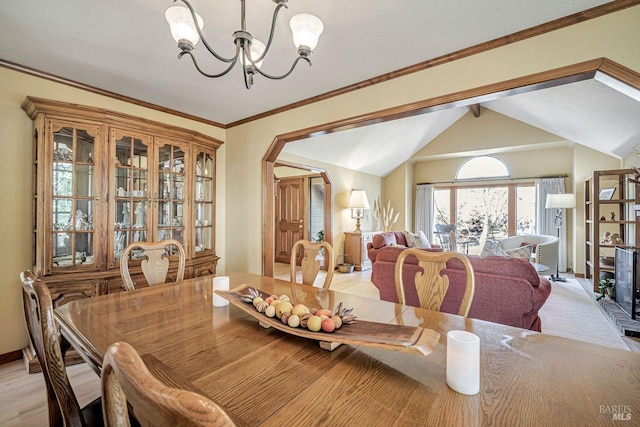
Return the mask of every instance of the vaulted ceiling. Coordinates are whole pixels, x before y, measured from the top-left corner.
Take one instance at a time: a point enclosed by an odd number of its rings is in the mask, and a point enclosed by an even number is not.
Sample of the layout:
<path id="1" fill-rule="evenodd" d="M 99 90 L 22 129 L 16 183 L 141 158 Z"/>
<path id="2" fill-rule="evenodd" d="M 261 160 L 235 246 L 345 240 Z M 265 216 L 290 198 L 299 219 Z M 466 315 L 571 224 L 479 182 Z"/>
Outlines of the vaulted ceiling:
<path id="1" fill-rule="evenodd" d="M 277 74 L 286 71 L 296 55 L 287 23 L 292 15 L 303 12 L 315 14 L 324 22 L 324 32 L 311 58 L 313 65 L 300 64 L 290 77 L 276 81 L 258 77 L 250 90 L 245 89 L 239 67 L 220 79 L 208 79 L 198 74 L 188 58 L 177 59 L 178 50 L 164 18 L 164 12 L 174 2 L 153 0 L 70 1 L 30 0 L 25 2 L 0 2 L 0 59 L 68 80 L 225 125 L 342 88 L 409 66 L 578 13 L 610 2 L 599 0 L 554 1 L 502 0 L 419 1 L 415 0 L 384 1 L 290 0 L 280 14 L 272 48 L 264 62 L 265 71 Z M 639 143 L 638 101 L 599 81 L 588 81 L 485 102 L 482 106 L 571 140 L 618 157 L 624 156 Z M 438 135 L 468 110 L 461 107 L 325 136 L 326 140 L 312 148 L 323 147 L 313 157 L 326 156 L 327 161 L 349 161 L 348 167 L 383 176 Z M 239 29 L 240 1 L 192 0 L 192 4 L 205 21 L 204 33 L 211 45 L 227 56 L 233 53 L 232 33 Z M 267 39 L 274 2 L 266 0 L 247 0 L 247 29 L 263 40 Z M 221 71 L 221 64 L 209 58 L 200 43 L 196 48 L 198 59 L 207 70 Z M 361 150 L 381 155 L 358 164 Z M 391 142 L 394 150 L 371 149 Z M 340 160 L 330 160 L 326 153 L 341 153 Z M 314 138 L 304 143 L 319 142 Z"/>

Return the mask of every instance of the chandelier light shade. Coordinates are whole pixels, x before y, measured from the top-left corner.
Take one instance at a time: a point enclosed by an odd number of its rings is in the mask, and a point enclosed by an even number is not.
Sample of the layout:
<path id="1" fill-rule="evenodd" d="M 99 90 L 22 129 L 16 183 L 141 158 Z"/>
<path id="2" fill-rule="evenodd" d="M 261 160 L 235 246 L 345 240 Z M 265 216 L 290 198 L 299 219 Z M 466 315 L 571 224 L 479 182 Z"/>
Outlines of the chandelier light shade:
<path id="1" fill-rule="evenodd" d="M 290 22 L 290 27 L 292 31 L 294 44 L 298 49 L 307 49 L 311 52 L 316 47 L 324 28 L 321 20 L 313 15 L 304 13 L 293 16 Z"/>
<path id="2" fill-rule="evenodd" d="M 195 27 L 193 17 L 188 8 L 179 6 L 171 6 L 165 13 L 165 18 L 170 25 L 171 34 L 175 41 L 180 45 L 186 43 L 192 47 L 198 43 L 199 39 L 198 32 Z M 200 15 L 196 14 L 196 16 L 200 30 L 203 30 L 204 22 Z"/>
<path id="3" fill-rule="evenodd" d="M 285 74 L 279 75 L 272 75 L 265 72 L 261 69 L 263 60 L 269 51 L 273 40 L 278 13 L 282 7 L 287 8 L 287 0 L 273 0 L 276 5 L 272 18 L 270 34 L 266 45 L 246 30 L 245 9 L 245 0 L 240 0 L 241 6 L 241 28 L 233 34 L 233 40 L 236 47 L 234 56 L 227 58 L 222 56 L 215 51 L 206 40 L 202 32 L 204 21 L 196 12 L 188 0 L 180 0 L 186 6 L 172 6 L 165 12 L 165 18 L 169 24 L 172 36 L 177 43 L 180 50 L 179 59 L 186 55 L 190 56 L 194 65 L 199 72 L 206 77 L 215 78 L 226 75 L 240 59 L 245 85 L 248 90 L 252 86 L 254 74 L 259 74 L 267 78 L 276 80 L 283 79 L 292 73 L 300 60 L 304 60 L 311 66 L 309 57 L 317 45 L 324 28 L 321 20 L 313 15 L 304 13 L 293 16 L 290 22 L 294 43 L 298 50 L 298 56 Z M 200 39 L 209 53 L 222 62 L 229 65 L 219 73 L 207 73 L 199 66 L 193 51 Z M 198 23 L 197 27 L 194 22 Z"/>

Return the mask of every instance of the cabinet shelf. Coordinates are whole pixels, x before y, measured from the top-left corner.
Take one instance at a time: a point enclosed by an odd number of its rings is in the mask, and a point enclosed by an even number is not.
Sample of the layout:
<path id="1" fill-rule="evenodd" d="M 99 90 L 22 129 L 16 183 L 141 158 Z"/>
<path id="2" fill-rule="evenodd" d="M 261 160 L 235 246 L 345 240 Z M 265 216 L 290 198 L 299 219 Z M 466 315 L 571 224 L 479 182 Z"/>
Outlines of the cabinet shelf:
<path id="1" fill-rule="evenodd" d="M 633 199 L 614 199 L 610 200 L 599 200 L 598 203 L 601 204 L 620 204 L 635 203 L 635 200 Z"/>
<path id="2" fill-rule="evenodd" d="M 614 221 L 608 220 L 599 220 L 600 224 L 635 224 L 635 220 L 612 220 Z M 587 223 L 591 223 L 594 221 L 589 221 L 591 222 L 587 222 Z"/>

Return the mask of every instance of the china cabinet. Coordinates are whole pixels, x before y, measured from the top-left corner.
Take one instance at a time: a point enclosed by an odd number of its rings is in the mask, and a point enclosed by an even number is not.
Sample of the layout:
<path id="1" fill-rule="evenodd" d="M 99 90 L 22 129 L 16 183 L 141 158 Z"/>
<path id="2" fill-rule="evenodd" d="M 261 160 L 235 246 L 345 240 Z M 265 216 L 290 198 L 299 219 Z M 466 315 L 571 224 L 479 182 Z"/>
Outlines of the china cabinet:
<path id="1" fill-rule="evenodd" d="M 216 150 L 223 142 L 194 131 L 102 109 L 28 97 L 22 107 L 33 121 L 34 169 L 33 194 L 33 235 L 34 273 L 47 282 L 56 306 L 75 299 L 122 291 L 119 267 L 121 253 L 128 244 L 137 241 L 159 241 L 172 238 L 182 242 L 187 256 L 185 278 L 215 273 L 218 258 L 215 253 L 215 174 Z M 142 279 L 140 267 L 134 263 L 131 277 Z M 168 253 L 172 270 L 176 267 L 175 259 Z"/>

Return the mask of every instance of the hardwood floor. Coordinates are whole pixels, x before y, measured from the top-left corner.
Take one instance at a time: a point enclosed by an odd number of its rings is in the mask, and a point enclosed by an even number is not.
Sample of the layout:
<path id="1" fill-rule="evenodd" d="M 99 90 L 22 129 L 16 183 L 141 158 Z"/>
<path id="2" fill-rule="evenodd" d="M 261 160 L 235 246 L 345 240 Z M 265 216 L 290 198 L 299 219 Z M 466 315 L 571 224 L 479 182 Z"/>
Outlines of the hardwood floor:
<path id="1" fill-rule="evenodd" d="M 42 373 L 28 374 L 22 360 L 19 360 L 0 366 L 0 426 L 7 427 L 19 426 L 30 427 L 48 426 L 47 402 L 45 385 Z M 67 368 L 69 378 L 81 408 L 100 396 L 100 379 L 85 363 L 78 365 L 74 365 Z"/>
<path id="2" fill-rule="evenodd" d="M 47 416 L 46 393 L 44 386 L 44 381 L 41 374 L 28 374 L 25 369 L 22 360 L 0 365 L 0 426 L 7 427 L 21 426 L 30 427 L 47 426 Z M 84 406 L 100 395 L 100 382 L 96 374 L 85 364 L 81 364 L 68 367 L 69 377 L 80 404 Z M 356 271 L 346 274 L 336 272 L 333 279 L 331 289 L 377 299 L 379 295 L 377 288 L 370 282 L 371 270 L 361 272 Z M 274 276 L 289 281 L 289 264 L 276 264 Z M 640 353 L 640 340 L 629 338 L 624 338 L 633 351 Z M 320 287 L 324 279 L 324 272 L 320 272 L 315 285 Z M 591 283 L 584 279 L 577 279 L 586 289 L 590 289 Z"/>
<path id="3" fill-rule="evenodd" d="M 349 293 L 370 298 L 379 299 L 379 291 L 371 281 L 371 270 L 359 271 L 354 271 L 351 273 L 341 273 L 336 270 L 331 283 L 331 290 Z M 290 277 L 289 268 L 289 264 L 275 263 L 274 272 L 274 277 L 288 281 Z M 321 269 L 313 286 L 321 287 L 323 283 L 326 272 Z M 297 282 L 301 282 L 301 274 L 298 270 Z"/>

